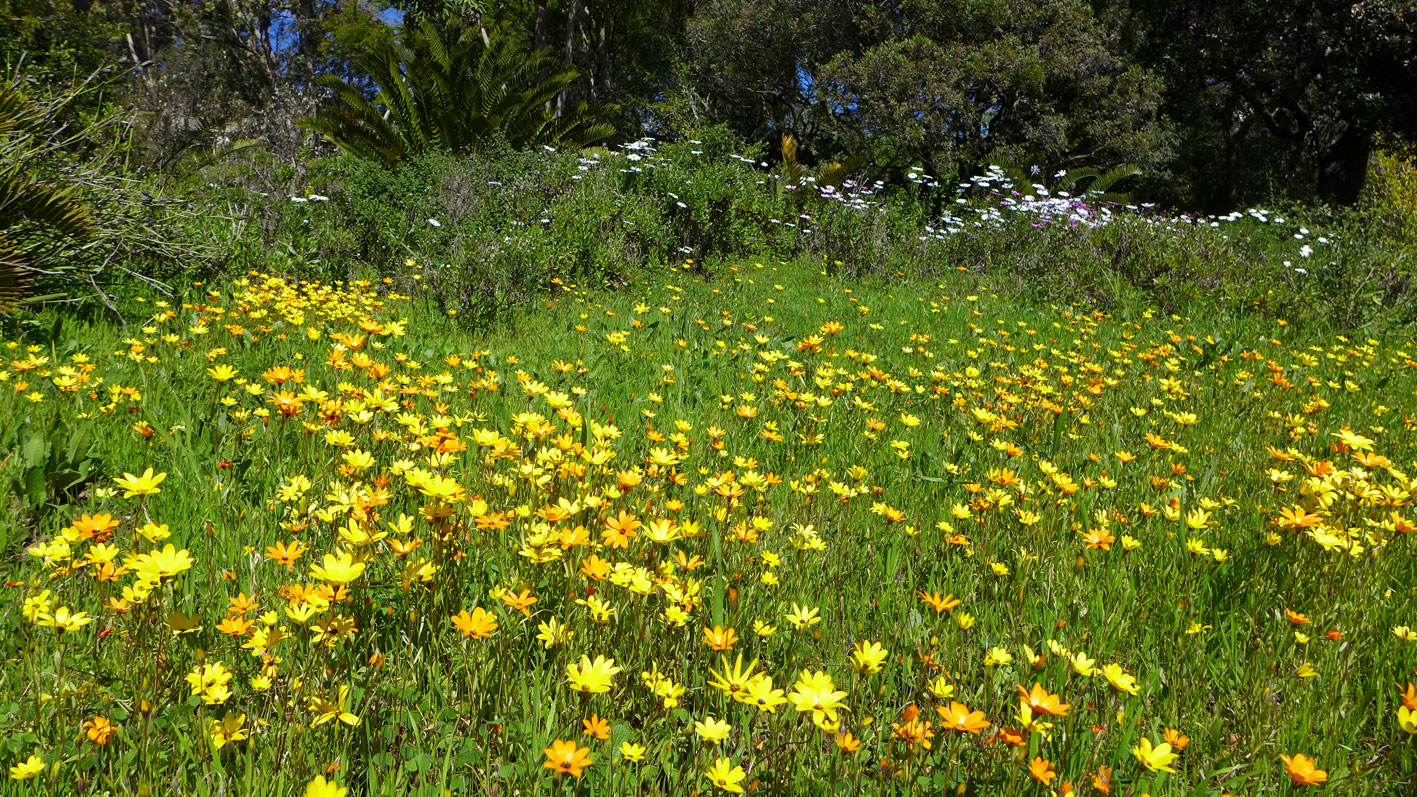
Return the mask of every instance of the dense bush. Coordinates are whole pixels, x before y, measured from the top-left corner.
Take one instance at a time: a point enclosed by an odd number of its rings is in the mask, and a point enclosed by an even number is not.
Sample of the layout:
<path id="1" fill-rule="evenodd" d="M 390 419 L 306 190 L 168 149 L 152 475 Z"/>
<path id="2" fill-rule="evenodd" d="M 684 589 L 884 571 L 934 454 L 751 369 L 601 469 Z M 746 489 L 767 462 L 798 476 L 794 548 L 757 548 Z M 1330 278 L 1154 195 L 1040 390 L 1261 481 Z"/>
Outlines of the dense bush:
<path id="1" fill-rule="evenodd" d="M 1410 146 L 1399 146 L 1382 147 L 1374 153 L 1371 172 L 1370 185 L 1372 200 L 1391 211 L 1395 218 L 1409 234 L 1417 233 L 1417 150 Z"/>
<path id="2" fill-rule="evenodd" d="M 239 232 L 214 204 L 188 196 L 175 196 L 131 168 L 126 158 L 135 114 L 104 103 L 105 76 L 97 72 L 78 86 L 49 94 L 36 90 L 20 75 L 0 80 L 0 314 L 19 304 L 59 301 L 112 306 L 111 293 L 138 282 L 166 290 L 164 282 L 179 274 L 204 270 Z"/>
<path id="3" fill-rule="evenodd" d="M 548 291 L 552 279 L 613 284 L 650 265 L 663 263 L 671 245 L 664 218 L 637 196 L 617 190 L 618 176 L 586 165 L 580 156 L 556 152 L 503 150 L 489 155 L 454 156 L 438 153 L 412 158 L 389 170 L 348 159 L 337 160 L 323 177 L 334 200 L 325 217 L 324 258 L 358 270 L 367 269 L 398 282 L 425 281 L 436 302 L 470 320 L 483 319 Z"/>
<path id="4" fill-rule="evenodd" d="M 1208 218 L 1174 216 L 1092 195 L 1069 196 L 1059 185 L 1027 184 L 998 168 L 963 184 L 941 184 L 917 168 L 905 185 L 886 189 L 865 166 L 830 185 L 765 164 L 765 154 L 716 127 L 680 142 L 577 153 L 499 146 L 466 156 L 438 153 L 409 158 L 390 168 L 344 156 L 315 162 L 304 177 L 285 176 L 301 188 L 295 196 L 222 189 L 228 204 L 239 194 L 249 209 L 251 235 L 229 251 L 231 270 L 259 268 L 330 278 L 373 277 L 405 290 L 421 283 L 441 308 L 471 323 L 483 323 L 558 289 L 555 283 L 613 287 L 641 279 L 648 270 L 687 265 L 711 271 L 717 263 L 747 259 L 806 259 L 867 278 L 962 269 L 984 275 L 1004 294 L 1102 310 L 1137 302 L 1175 313 L 1202 301 L 1235 313 L 1256 312 L 1347 327 L 1413 320 L 1411 266 L 1404 257 L 1410 228 L 1384 204 L 1344 211 L 1297 207 Z"/>

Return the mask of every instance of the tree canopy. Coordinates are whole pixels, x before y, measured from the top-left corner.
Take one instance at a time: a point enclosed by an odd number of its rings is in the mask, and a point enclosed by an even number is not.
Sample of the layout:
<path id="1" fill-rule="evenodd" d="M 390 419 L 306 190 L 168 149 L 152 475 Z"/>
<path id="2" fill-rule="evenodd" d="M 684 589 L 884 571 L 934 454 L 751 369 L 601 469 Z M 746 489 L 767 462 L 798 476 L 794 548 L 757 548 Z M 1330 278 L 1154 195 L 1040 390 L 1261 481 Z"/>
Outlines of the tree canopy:
<path id="1" fill-rule="evenodd" d="M 251 138 L 292 163 L 306 146 L 324 142 L 386 162 L 429 146 L 465 148 L 493 134 L 518 144 L 691 137 L 716 125 L 774 153 L 783 134 L 794 136 L 804 164 L 862 158 L 887 177 L 917 166 L 943 178 L 968 176 L 990 163 L 1023 164 L 1049 170 L 1134 164 L 1142 169 L 1131 193 L 1175 205 L 1218 211 L 1277 195 L 1347 204 L 1359 199 L 1375 142 L 1417 140 L 1416 9 L 1399 0 L 1273 2 L 1178 0 L 500 0 L 159 0 L 137 4 L 121 0 L 0 0 L 0 50 L 39 84 L 61 86 L 102 67 L 127 73 L 122 101 L 142 110 L 148 161 L 161 169 L 194 148 Z"/>

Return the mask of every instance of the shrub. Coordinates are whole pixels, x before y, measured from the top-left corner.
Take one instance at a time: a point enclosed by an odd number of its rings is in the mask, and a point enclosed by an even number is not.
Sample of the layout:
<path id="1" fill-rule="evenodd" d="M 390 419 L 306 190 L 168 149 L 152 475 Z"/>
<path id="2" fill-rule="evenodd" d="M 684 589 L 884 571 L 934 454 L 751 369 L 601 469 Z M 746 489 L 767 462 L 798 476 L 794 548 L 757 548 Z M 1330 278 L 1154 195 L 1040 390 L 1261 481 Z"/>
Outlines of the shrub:
<path id="1" fill-rule="evenodd" d="M 99 75 L 55 96 L 31 97 L 21 88 L 26 80 L 17 75 L 0 88 L 0 312 L 19 302 L 63 301 L 75 304 L 98 300 L 116 311 L 111 292 L 138 281 L 165 289 L 163 282 L 182 272 L 205 270 L 241 229 L 227 224 L 209 205 L 170 195 L 164 188 L 125 171 L 125 154 L 130 145 L 132 114 L 110 107 L 94 96 L 100 94 Z"/>
<path id="2" fill-rule="evenodd" d="M 1408 318 L 1412 287 L 1396 215 L 1378 207 L 1359 212 L 1300 207 L 1196 219 L 1118 203 L 1097 195 L 1070 196 L 1055 186 L 1019 186 L 1000 168 L 960 184 L 943 185 L 916 168 L 904 185 L 885 185 L 858 164 L 818 185 L 796 164 L 767 168 L 761 148 L 748 147 L 719 127 L 677 142 L 574 153 L 496 145 L 471 154 L 425 153 L 388 167 L 344 156 L 320 162 L 309 172 L 308 196 L 262 201 L 255 216 L 261 241 L 246 243 L 242 265 L 337 278 L 374 275 L 403 290 L 421 283 L 441 308 L 471 323 L 485 323 L 567 284 L 612 287 L 643 279 L 646 271 L 692 262 L 707 271 L 722 260 L 808 258 L 862 277 L 883 279 L 961 269 L 984 275 L 996 291 L 1099 311 L 1136 301 L 1174 313 L 1205 302 L 1235 313 L 1259 313 L 1346 326 Z"/>
<path id="3" fill-rule="evenodd" d="M 1411 146 L 1391 146 L 1380 148 L 1375 151 L 1371 165 L 1370 192 L 1377 205 L 1393 212 L 1408 234 L 1417 234 L 1417 163 Z"/>

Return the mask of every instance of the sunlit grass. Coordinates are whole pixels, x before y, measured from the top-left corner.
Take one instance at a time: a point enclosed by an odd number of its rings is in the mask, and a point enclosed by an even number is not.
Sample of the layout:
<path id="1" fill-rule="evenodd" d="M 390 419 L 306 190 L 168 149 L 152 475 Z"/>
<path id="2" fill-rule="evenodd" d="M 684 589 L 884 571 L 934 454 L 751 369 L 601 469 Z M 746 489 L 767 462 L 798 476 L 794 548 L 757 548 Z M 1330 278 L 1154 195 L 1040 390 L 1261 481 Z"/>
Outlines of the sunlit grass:
<path id="1" fill-rule="evenodd" d="M 151 321 L 127 331 L 96 321 L 9 343 L 0 377 L 9 506 L 0 726 L 13 792 L 302 793 L 317 775 L 356 793 L 786 793 L 969 789 L 981 793 L 1262 793 L 1311 781 L 1347 794 L 1403 790 L 1413 781 L 1414 633 L 1412 480 L 1417 350 L 1408 338 L 1302 332 L 1268 321 L 1018 306 L 981 292 L 962 275 L 947 283 L 847 284 L 807 266 L 745 264 L 704 277 L 678 270 L 610 295 L 572 287 L 501 330 L 474 336 L 387 285 L 308 286 L 261 274 L 172 305 L 150 300 Z"/>

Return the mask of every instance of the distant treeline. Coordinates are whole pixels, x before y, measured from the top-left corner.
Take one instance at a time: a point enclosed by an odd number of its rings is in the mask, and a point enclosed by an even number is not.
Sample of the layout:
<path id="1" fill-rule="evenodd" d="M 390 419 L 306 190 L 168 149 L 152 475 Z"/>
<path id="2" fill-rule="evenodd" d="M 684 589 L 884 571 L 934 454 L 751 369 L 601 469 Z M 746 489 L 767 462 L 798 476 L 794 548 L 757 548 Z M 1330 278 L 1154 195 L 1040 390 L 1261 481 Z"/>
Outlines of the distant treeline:
<path id="1" fill-rule="evenodd" d="M 1181 208 L 1222 211 L 1277 197 L 1352 205 L 1361 195 L 1373 150 L 1417 139 L 1417 9 L 1397 0 L 1278 2 L 1271 0 L 421 0 L 0 0 L 0 56 L 37 92 L 60 91 L 102 69 L 111 79 L 101 101 L 136 110 L 133 163 L 160 170 L 197 151 L 253 140 L 286 163 L 301 164 L 330 143 L 301 119 L 349 106 L 330 89 L 340 80 L 387 117 L 379 73 L 427 54 L 410 33 L 427 24 L 461 35 L 457 64 L 470 73 L 492 61 L 504 72 L 520 62 L 541 93 L 524 91 L 552 120 L 575 113 L 578 132 L 611 144 L 652 136 L 678 141 L 719 123 L 778 158 L 783 133 L 795 135 L 799 160 L 808 165 L 858 159 L 898 182 L 914 167 L 945 181 L 970 177 L 995 162 L 1048 170 L 1133 164 L 1142 171 L 1127 187 L 1133 196 Z M 452 135 L 455 150 L 470 139 Z"/>

